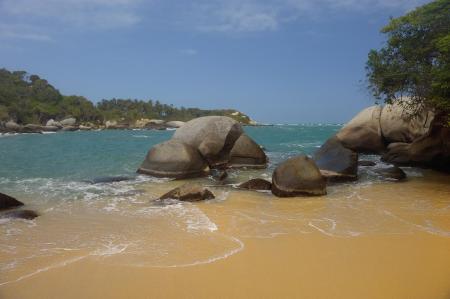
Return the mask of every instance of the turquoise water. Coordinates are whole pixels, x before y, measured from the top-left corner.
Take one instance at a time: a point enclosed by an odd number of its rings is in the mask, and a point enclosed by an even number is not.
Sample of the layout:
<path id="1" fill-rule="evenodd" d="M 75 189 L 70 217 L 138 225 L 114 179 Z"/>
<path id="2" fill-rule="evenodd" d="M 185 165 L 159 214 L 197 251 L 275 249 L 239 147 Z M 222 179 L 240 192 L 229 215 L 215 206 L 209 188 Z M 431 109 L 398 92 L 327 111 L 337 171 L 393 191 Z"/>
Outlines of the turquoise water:
<path id="1" fill-rule="evenodd" d="M 126 175 L 133 176 L 149 149 L 154 145 L 172 137 L 174 131 L 116 131 L 69 132 L 38 135 L 39 134 L 9 136 L 0 138 L 0 179 L 16 180 L 38 178 L 50 178 L 71 181 L 91 179 L 96 177 Z M 302 153 L 310 154 L 329 137 L 334 134 L 340 127 L 335 125 L 313 126 L 300 125 L 287 126 L 256 127 L 245 127 L 247 133 L 266 149 L 271 165 L 273 165 L 290 156 Z"/>

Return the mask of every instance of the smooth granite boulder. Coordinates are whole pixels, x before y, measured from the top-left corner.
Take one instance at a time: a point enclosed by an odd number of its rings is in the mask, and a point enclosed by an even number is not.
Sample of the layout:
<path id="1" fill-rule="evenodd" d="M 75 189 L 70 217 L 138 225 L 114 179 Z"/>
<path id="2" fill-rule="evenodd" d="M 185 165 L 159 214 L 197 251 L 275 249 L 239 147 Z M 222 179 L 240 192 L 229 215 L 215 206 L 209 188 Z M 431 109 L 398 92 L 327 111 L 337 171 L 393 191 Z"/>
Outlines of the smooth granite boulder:
<path id="1" fill-rule="evenodd" d="M 61 121 L 60 124 L 63 126 L 75 126 L 76 122 L 76 119 L 72 117 L 68 118 L 67 118 Z"/>
<path id="2" fill-rule="evenodd" d="M 192 184 L 188 183 L 174 189 L 161 196 L 158 200 L 170 199 L 174 199 L 182 201 L 187 201 L 191 202 L 205 200 L 214 199 L 215 197 L 213 193 L 208 189 L 198 184 Z"/>
<path id="3" fill-rule="evenodd" d="M 318 167 L 312 159 L 304 155 L 300 155 L 289 159 L 280 164 L 275 170 L 272 177 L 272 193 L 279 197 L 292 197 L 300 195 L 326 195 L 326 180 L 321 174 Z"/>
<path id="4" fill-rule="evenodd" d="M 358 161 L 358 153 L 343 146 L 340 141 L 334 136 L 325 143 L 314 153 L 313 158 L 316 164 L 319 168 L 324 176 L 330 181 L 342 181 L 355 180 L 357 179 Z"/>
<path id="5" fill-rule="evenodd" d="M 400 168 L 395 166 L 392 167 L 376 169 L 375 172 L 385 178 L 398 181 L 406 179 L 406 175 L 404 171 Z"/>
<path id="6" fill-rule="evenodd" d="M 8 209 L 17 207 L 25 205 L 23 203 L 12 197 L 8 195 L 1 193 L 0 194 L 0 210 Z"/>
<path id="7" fill-rule="evenodd" d="M 144 161 L 141 165 L 137 172 L 158 177 L 181 178 L 195 177 L 204 175 L 207 168 L 207 164 L 198 151 L 193 147 L 178 140 L 172 140 L 174 139 L 158 144 L 150 149 Z"/>
<path id="8" fill-rule="evenodd" d="M 223 116 L 207 116 L 194 119 L 186 123 L 182 127 L 178 128 L 173 136 L 173 139 L 187 144 L 198 150 L 207 161 L 210 166 L 214 167 L 227 164 L 229 160 L 229 154 L 236 141 L 243 132 L 243 130 L 240 124 L 231 118 Z"/>
<path id="9" fill-rule="evenodd" d="M 380 125 L 382 134 L 385 140 L 390 143 L 395 142 L 411 143 L 411 142 L 420 137 L 427 135 L 430 129 L 430 125 L 434 118 L 433 112 L 423 109 L 417 112 L 410 109 L 406 107 L 399 102 L 394 102 L 393 104 L 389 104 L 383 107 L 380 118 Z"/>
<path id="10" fill-rule="evenodd" d="M 245 134 L 242 134 L 236 141 L 230 153 L 229 166 L 236 168 L 242 167 L 253 168 L 265 168 L 267 165 L 267 156 L 258 144 Z"/>
<path id="11" fill-rule="evenodd" d="M 20 209 L 18 210 L 14 210 L 10 211 L 0 212 L 0 218 L 5 218 L 20 219 L 31 220 L 39 216 L 39 214 L 34 211 L 30 210 L 24 210 Z"/>
<path id="12" fill-rule="evenodd" d="M 360 152 L 372 152 L 377 153 L 382 152 L 385 148 L 385 146 L 381 131 L 380 122 L 380 117 L 382 109 L 380 106 L 372 106 L 363 110 L 359 113 L 338 132 L 336 136 L 342 143 L 347 148 Z"/>
<path id="13" fill-rule="evenodd" d="M 254 178 L 256 179 L 250 179 L 249 181 L 242 183 L 239 186 L 238 184 L 238 188 L 252 190 L 271 190 L 272 188 L 272 183 L 264 179 L 258 178 Z"/>

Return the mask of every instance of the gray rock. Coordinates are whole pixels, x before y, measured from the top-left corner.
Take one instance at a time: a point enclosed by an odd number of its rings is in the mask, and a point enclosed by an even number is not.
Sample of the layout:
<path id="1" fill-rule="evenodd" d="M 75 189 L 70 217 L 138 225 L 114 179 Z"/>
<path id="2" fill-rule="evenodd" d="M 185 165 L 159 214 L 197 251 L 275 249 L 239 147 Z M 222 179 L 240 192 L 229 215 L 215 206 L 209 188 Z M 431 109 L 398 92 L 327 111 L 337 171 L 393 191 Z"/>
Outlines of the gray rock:
<path id="1" fill-rule="evenodd" d="M 239 185 L 238 184 L 238 188 L 252 190 L 271 190 L 272 188 L 272 183 L 266 180 L 259 178 L 255 178 L 257 179 L 250 179 L 250 180 Z"/>
<path id="2" fill-rule="evenodd" d="M 3 212 L 0 213 L 0 218 L 5 218 L 20 219 L 31 220 L 39 216 L 39 214 L 34 211 L 30 210 L 23 210 L 19 209 L 21 210 L 15 210 Z"/>
<path id="3" fill-rule="evenodd" d="M 55 132 L 59 130 L 60 128 L 61 127 L 53 126 L 43 126 L 42 129 L 42 131 L 47 132 Z"/>
<path id="4" fill-rule="evenodd" d="M 6 122 L 4 126 L 5 126 L 6 131 L 13 132 L 20 132 L 22 128 L 23 127 L 19 125 L 15 122 L 13 121 L 10 121 Z"/>
<path id="5" fill-rule="evenodd" d="M 236 168 L 242 167 L 253 168 L 267 168 L 267 156 L 258 144 L 245 134 L 242 134 L 236 141 L 230 153 L 230 159 L 229 163 L 231 167 Z"/>
<path id="6" fill-rule="evenodd" d="M 361 160 L 359 161 L 358 162 L 358 166 L 375 166 L 376 164 L 375 162 L 367 160 Z"/>
<path id="7" fill-rule="evenodd" d="M 153 147 L 148 153 L 144 161 L 138 170 L 138 173 L 146 174 L 158 177 L 181 178 L 196 177 L 204 175 L 208 165 L 195 148 L 178 140 L 169 140 Z"/>
<path id="8" fill-rule="evenodd" d="M 56 127 L 60 128 L 62 127 L 61 123 L 56 121 L 52 119 L 51 119 L 47 121 L 46 126 L 51 127 Z"/>
<path id="9" fill-rule="evenodd" d="M 8 195 L 1 193 L 0 194 L 0 210 L 8 209 L 16 207 L 23 206 L 24 204 L 16 199 Z"/>
<path id="10" fill-rule="evenodd" d="M 402 180 L 406 179 L 406 175 L 404 171 L 401 168 L 394 166 L 393 167 L 376 169 L 375 172 L 380 175 L 388 179 L 398 180 Z"/>
<path id="11" fill-rule="evenodd" d="M 343 146 L 340 141 L 336 137 L 332 137 L 315 152 L 313 158 L 323 175 L 330 181 L 341 181 L 356 180 L 357 178 L 358 154 L 355 152 Z"/>
<path id="12" fill-rule="evenodd" d="M 189 183 L 181 186 L 172 190 L 165 194 L 160 197 L 159 200 L 170 199 L 174 199 L 182 201 L 187 201 L 191 202 L 205 200 L 214 199 L 215 197 L 213 193 L 208 189 L 198 184 L 189 184 Z"/>
<path id="13" fill-rule="evenodd" d="M 185 123 L 186 122 L 180 121 L 168 121 L 170 122 L 166 122 L 165 125 L 170 128 L 178 128 L 182 127 Z"/>
<path id="14" fill-rule="evenodd" d="M 278 166 L 275 170 L 272 177 L 272 193 L 279 197 L 291 197 L 301 195 L 326 195 L 326 180 L 321 174 L 317 166 L 312 159 L 304 155 L 300 155 L 287 160 Z"/>
<path id="15" fill-rule="evenodd" d="M 373 106 L 363 110 L 358 114 L 339 131 L 336 136 L 342 143 L 347 148 L 360 152 L 372 152 L 377 153 L 382 152 L 385 148 L 383 137 L 381 133 L 380 121 L 380 117 L 382 109 L 380 106 Z"/>
<path id="16" fill-rule="evenodd" d="M 64 126 L 62 129 L 62 131 L 77 131 L 78 129 L 78 127 L 74 126 Z"/>
<path id="17" fill-rule="evenodd" d="M 76 119 L 72 117 L 71 118 L 67 118 L 61 121 L 60 124 L 63 126 L 75 126 L 76 122 Z"/>
<path id="18" fill-rule="evenodd" d="M 178 140 L 189 145 L 198 150 L 207 161 L 212 168 L 220 165 L 227 164 L 229 160 L 229 154 L 236 141 L 243 132 L 243 130 L 240 124 L 231 118 L 223 116 L 207 116 L 194 119 L 188 122 L 183 126 L 177 129 L 173 137 L 174 140 Z"/>

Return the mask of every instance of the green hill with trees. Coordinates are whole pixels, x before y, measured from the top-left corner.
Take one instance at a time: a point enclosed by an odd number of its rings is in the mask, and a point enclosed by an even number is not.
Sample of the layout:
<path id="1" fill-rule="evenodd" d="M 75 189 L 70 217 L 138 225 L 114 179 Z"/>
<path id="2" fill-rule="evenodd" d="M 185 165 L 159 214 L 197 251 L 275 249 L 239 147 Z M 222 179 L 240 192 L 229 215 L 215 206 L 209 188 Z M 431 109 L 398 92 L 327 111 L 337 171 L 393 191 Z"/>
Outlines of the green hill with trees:
<path id="1" fill-rule="evenodd" d="M 250 123 L 251 119 L 246 115 L 232 109 L 214 110 L 207 110 L 195 108 L 176 107 L 151 100 L 117 99 L 103 100 L 95 104 L 84 97 L 73 95 L 67 96 L 62 94 L 46 80 L 36 75 L 31 75 L 23 71 L 9 71 L 5 69 L 0 69 L 0 121 L 12 120 L 20 124 L 43 124 L 50 119 L 58 120 L 68 117 L 75 117 L 80 123 L 87 122 L 97 124 L 101 124 L 108 120 L 113 120 L 123 123 L 132 123 L 141 118 L 151 119 L 174 120 L 186 121 L 198 117 L 212 115 L 224 115 L 229 116 L 244 124 Z"/>

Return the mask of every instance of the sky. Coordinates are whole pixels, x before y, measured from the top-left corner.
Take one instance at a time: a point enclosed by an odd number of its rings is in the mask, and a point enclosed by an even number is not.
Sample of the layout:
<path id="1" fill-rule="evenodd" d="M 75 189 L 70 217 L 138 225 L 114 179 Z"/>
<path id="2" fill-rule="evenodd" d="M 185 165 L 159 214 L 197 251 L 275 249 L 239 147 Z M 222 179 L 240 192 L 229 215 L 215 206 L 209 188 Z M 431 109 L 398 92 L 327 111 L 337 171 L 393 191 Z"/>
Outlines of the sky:
<path id="1" fill-rule="evenodd" d="M 427 1 L 421 0 L 200 0 L 0 0 L 0 66 L 12 70 L 23 70 L 44 78 L 66 95 L 82 95 L 93 101 L 112 98 L 152 99 L 177 106 L 206 108 L 235 108 L 264 123 L 341 123 L 347 121 L 360 110 L 373 104 L 374 100 L 366 89 L 365 64 L 369 50 L 380 48 L 385 40 L 379 29 L 393 17 L 402 15 Z"/>

